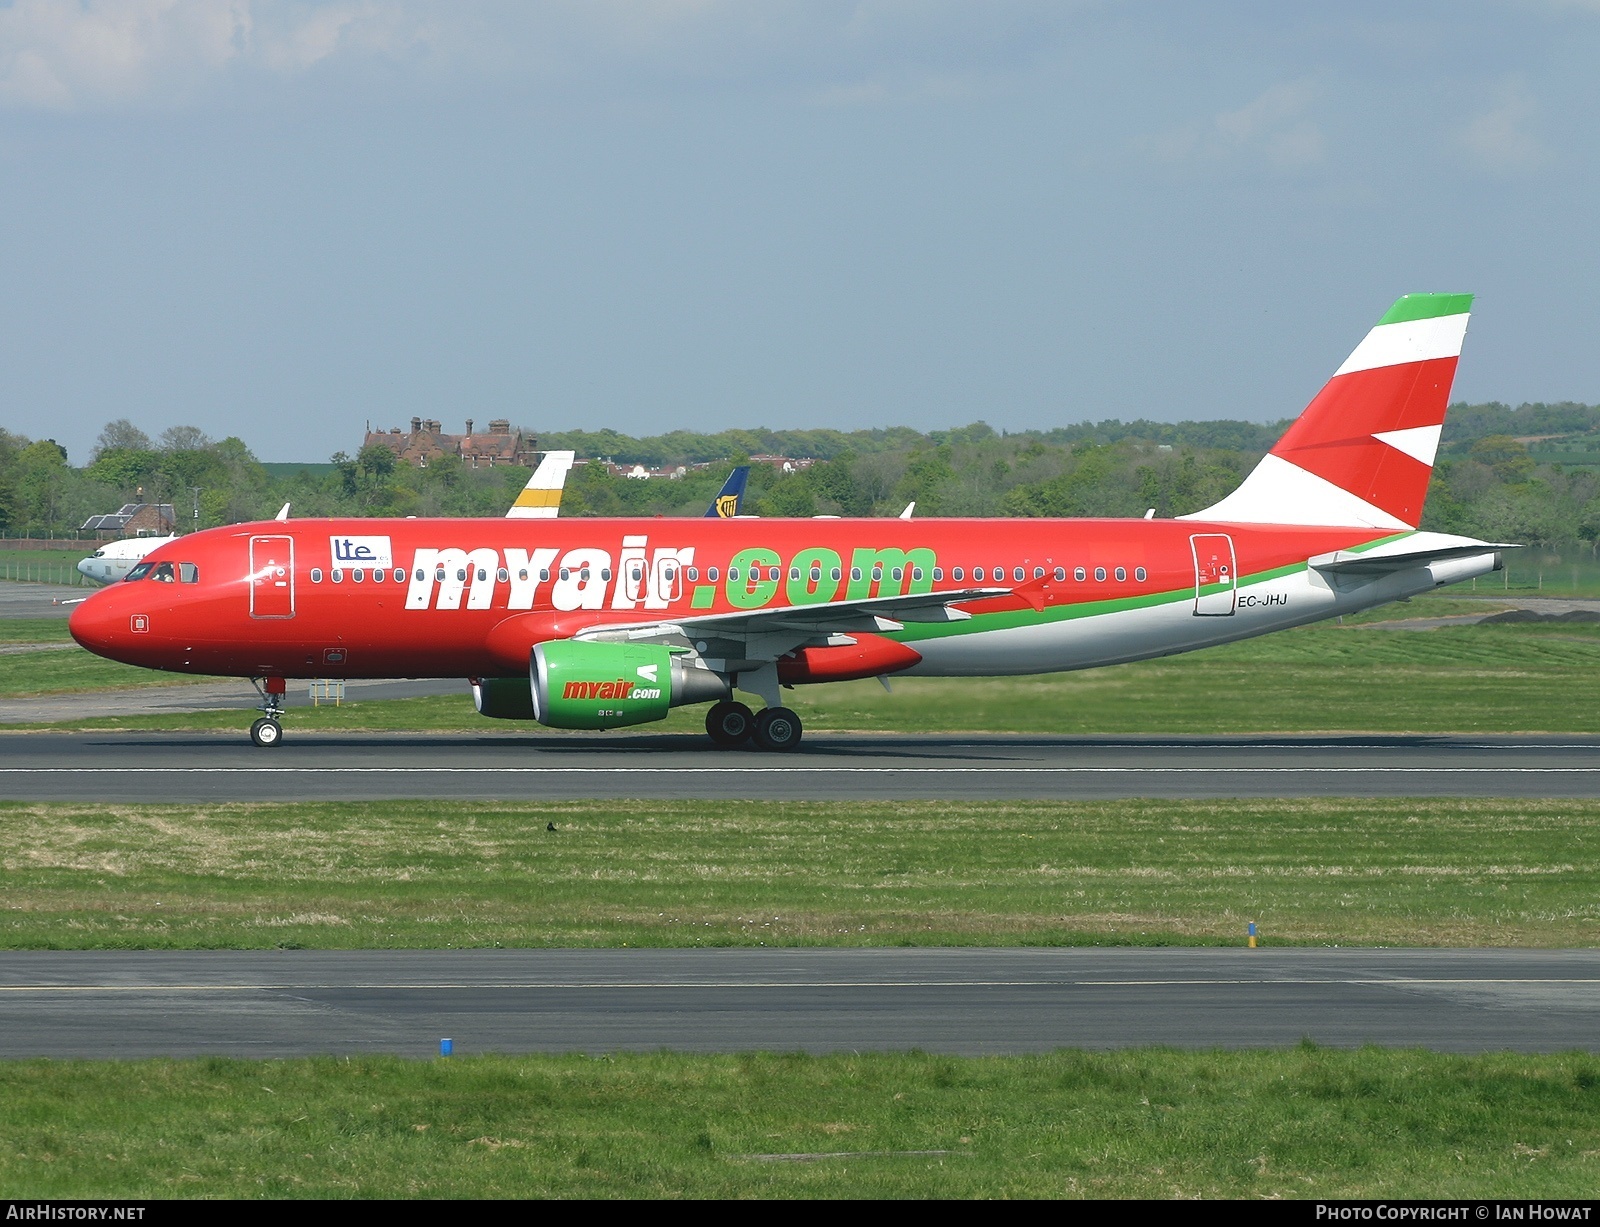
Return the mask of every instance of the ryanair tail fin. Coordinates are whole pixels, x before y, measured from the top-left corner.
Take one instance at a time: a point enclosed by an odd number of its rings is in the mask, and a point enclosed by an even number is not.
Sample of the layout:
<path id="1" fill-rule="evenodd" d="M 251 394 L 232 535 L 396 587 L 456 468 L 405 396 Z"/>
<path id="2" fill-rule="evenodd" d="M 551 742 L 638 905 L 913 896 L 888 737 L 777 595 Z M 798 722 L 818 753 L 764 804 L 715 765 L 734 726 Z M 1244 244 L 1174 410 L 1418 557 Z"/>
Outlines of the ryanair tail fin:
<path id="1" fill-rule="evenodd" d="M 1473 299 L 1469 294 L 1417 294 L 1399 298 L 1239 488 L 1214 506 L 1181 518 L 1204 521 L 1414 529 L 1420 520 Z"/>
<path id="2" fill-rule="evenodd" d="M 749 475 L 750 465 L 734 467 L 721 490 L 709 506 L 704 518 L 733 518 L 739 516 Z"/>

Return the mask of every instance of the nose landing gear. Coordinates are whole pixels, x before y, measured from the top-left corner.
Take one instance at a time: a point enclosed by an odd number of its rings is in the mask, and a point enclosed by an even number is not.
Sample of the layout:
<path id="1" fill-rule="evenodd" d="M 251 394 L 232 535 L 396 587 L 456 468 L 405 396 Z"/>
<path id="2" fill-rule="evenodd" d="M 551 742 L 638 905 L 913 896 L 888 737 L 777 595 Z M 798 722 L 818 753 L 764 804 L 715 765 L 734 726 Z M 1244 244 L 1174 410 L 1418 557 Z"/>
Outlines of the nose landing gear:
<path id="1" fill-rule="evenodd" d="M 286 680 L 280 676 L 252 680 L 263 701 L 259 709 L 265 714 L 252 724 L 250 734 L 253 743 L 260 748 L 272 748 L 282 743 L 283 731 L 280 719 L 285 708 Z"/>

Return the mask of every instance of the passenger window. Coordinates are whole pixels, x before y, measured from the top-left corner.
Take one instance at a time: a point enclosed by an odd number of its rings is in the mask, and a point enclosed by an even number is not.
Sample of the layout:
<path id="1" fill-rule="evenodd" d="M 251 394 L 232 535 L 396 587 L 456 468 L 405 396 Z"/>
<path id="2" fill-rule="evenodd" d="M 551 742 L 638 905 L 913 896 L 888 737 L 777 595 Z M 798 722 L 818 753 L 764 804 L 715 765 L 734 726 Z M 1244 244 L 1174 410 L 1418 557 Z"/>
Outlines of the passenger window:
<path id="1" fill-rule="evenodd" d="M 841 580 L 842 573 L 840 568 L 836 567 L 830 569 L 831 579 L 836 582 Z"/>
<path id="2" fill-rule="evenodd" d="M 374 569 L 372 572 L 372 580 L 376 583 L 382 583 L 386 577 L 385 571 L 381 569 Z"/>
<path id="3" fill-rule="evenodd" d="M 486 581 L 487 577 L 486 569 L 480 566 L 477 570 L 477 581 L 482 582 Z"/>
<path id="4" fill-rule="evenodd" d="M 1074 573 L 1074 579 L 1078 582 L 1083 582 L 1086 578 L 1086 569 L 1080 566 L 1075 568 Z"/>
<path id="5" fill-rule="evenodd" d="M 497 572 L 497 582 L 507 582 L 509 578 L 509 574 L 507 569 L 502 567 Z"/>
<path id="6" fill-rule="evenodd" d="M 312 568 L 310 572 L 310 578 L 313 583 L 320 584 L 323 579 L 323 573 L 321 568 Z"/>
<path id="7" fill-rule="evenodd" d="M 603 582 L 610 582 L 612 575 L 610 568 L 602 568 L 600 574 Z"/>
<path id="8" fill-rule="evenodd" d="M 1064 568 L 1056 567 L 1053 573 L 1053 578 L 1056 583 L 1064 582 L 1066 578 L 1066 573 Z"/>
<path id="9" fill-rule="evenodd" d="M 585 566 L 585 567 L 580 568 L 579 575 L 580 580 L 584 582 L 589 582 L 591 575 L 591 571 L 589 567 Z"/>
<path id="10" fill-rule="evenodd" d="M 405 571 L 400 568 L 395 568 L 394 573 L 394 581 L 397 583 L 404 582 L 405 578 Z M 419 573 L 419 580 L 421 577 Z"/>
<path id="11" fill-rule="evenodd" d="M 1125 582 L 1127 577 L 1126 569 L 1122 567 L 1117 567 L 1115 570 L 1115 577 L 1118 582 Z"/>
<path id="12" fill-rule="evenodd" d="M 198 566 L 191 562 L 179 562 L 179 578 L 181 583 L 192 584 L 198 582 Z"/>
<path id="13" fill-rule="evenodd" d="M 331 578 L 333 583 L 342 583 L 344 576 L 343 569 L 335 568 L 331 572 Z"/>
<path id="14" fill-rule="evenodd" d="M 933 576 L 934 582 L 942 582 L 944 578 L 943 568 L 939 567 L 935 567 L 933 570 Z"/>
<path id="15" fill-rule="evenodd" d="M 1013 570 L 1013 581 L 1019 583 L 1024 581 L 1026 577 L 1026 573 L 1023 567 L 1015 567 Z"/>
<path id="16" fill-rule="evenodd" d="M 920 567 L 912 569 L 912 574 L 913 581 L 922 581 L 924 573 Z"/>
<path id="17" fill-rule="evenodd" d="M 740 569 L 737 567 L 730 567 L 728 570 L 728 577 L 730 581 L 737 581 L 740 576 Z"/>
<path id="18" fill-rule="evenodd" d="M 952 569 L 952 577 L 954 581 L 959 582 L 964 580 L 964 569 L 961 567 L 957 567 Z"/>
<path id="19" fill-rule="evenodd" d="M 352 578 L 353 582 L 360 583 L 364 581 L 365 577 L 364 569 L 357 568 L 352 570 Z"/>
<path id="20" fill-rule="evenodd" d="M 779 567 L 770 567 L 768 571 L 768 579 L 772 582 L 776 582 L 780 580 L 781 573 Z"/>
<path id="21" fill-rule="evenodd" d="M 559 580 L 566 581 L 570 580 L 570 568 L 559 568 Z"/>
<path id="22" fill-rule="evenodd" d="M 1106 569 L 1102 567 L 1097 567 L 1094 572 L 1095 580 L 1098 582 L 1104 582 L 1106 578 Z"/>
<path id="23" fill-rule="evenodd" d="M 1146 569 L 1142 567 L 1135 568 L 1135 579 L 1139 582 L 1145 582 L 1147 578 L 1147 574 Z"/>
<path id="24" fill-rule="evenodd" d="M 543 583 L 550 581 L 550 572 L 548 568 L 542 568 L 539 572 L 539 582 Z"/>
<path id="25" fill-rule="evenodd" d="M 860 568 L 852 568 L 850 574 L 852 581 L 860 581 L 862 577 L 862 573 Z"/>
<path id="26" fill-rule="evenodd" d="M 718 582 L 719 576 L 719 568 L 713 567 L 708 569 L 707 575 L 708 581 L 713 583 Z"/>
<path id="27" fill-rule="evenodd" d="M 901 581 L 903 576 L 903 569 L 897 567 L 892 569 L 891 575 L 893 580 L 897 582 Z"/>
<path id="28" fill-rule="evenodd" d="M 1035 567 L 1033 570 L 1033 579 L 1042 579 L 1045 573 L 1044 569 L 1041 567 Z"/>
<path id="29" fill-rule="evenodd" d="M 685 572 L 687 580 L 692 583 L 698 581 L 698 569 L 694 567 L 688 567 Z"/>
<path id="30" fill-rule="evenodd" d="M 417 582 L 422 582 L 425 577 L 425 571 L 421 568 L 417 568 L 414 577 Z"/>

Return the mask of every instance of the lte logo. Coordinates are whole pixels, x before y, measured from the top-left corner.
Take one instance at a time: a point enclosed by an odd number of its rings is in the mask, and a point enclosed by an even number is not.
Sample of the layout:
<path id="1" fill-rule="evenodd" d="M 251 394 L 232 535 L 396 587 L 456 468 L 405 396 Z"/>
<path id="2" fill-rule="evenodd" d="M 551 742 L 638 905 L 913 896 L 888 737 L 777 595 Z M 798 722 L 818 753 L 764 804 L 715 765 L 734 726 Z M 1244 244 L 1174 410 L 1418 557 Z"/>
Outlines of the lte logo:
<path id="1" fill-rule="evenodd" d="M 148 615 L 142 614 L 135 614 L 130 617 L 130 632 L 139 634 L 148 633 L 149 629 L 149 620 Z"/>

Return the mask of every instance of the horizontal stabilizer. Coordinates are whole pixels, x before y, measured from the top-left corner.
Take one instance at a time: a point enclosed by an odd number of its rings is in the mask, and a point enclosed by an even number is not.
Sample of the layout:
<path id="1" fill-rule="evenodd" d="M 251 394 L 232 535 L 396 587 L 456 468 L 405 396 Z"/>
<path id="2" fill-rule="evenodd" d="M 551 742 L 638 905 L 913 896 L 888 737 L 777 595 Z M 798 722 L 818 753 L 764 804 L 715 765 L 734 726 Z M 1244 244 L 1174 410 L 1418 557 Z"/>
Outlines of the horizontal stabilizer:
<path id="1" fill-rule="evenodd" d="M 1307 563 L 1313 569 L 1327 573 L 1380 575 L 1438 562 L 1493 553 L 1520 547 L 1506 543 L 1493 543 L 1436 533 L 1417 533 L 1386 541 L 1366 550 L 1341 550 L 1313 557 Z"/>

